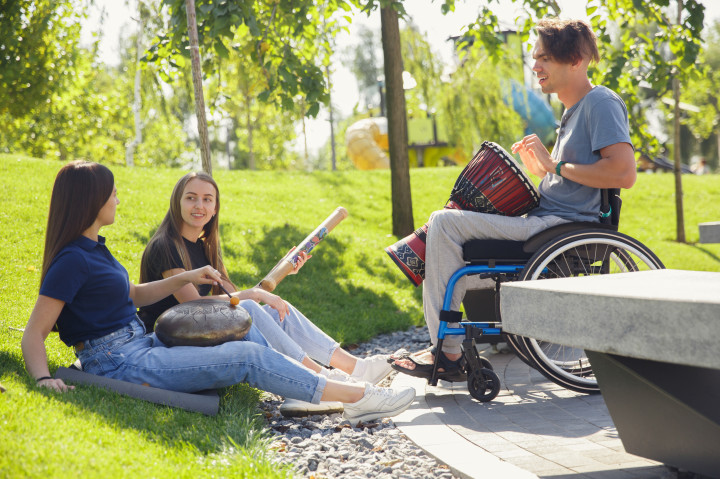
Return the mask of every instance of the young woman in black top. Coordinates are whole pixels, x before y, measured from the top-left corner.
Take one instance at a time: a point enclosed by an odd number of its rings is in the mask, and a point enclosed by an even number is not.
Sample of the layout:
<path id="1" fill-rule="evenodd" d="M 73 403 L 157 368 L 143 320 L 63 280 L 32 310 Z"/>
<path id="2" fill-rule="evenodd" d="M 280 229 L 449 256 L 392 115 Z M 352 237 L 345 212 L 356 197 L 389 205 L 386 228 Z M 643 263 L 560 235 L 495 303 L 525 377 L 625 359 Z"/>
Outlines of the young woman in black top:
<path id="1" fill-rule="evenodd" d="M 357 358 L 341 348 L 339 344 L 322 331 L 290 304 L 278 296 L 257 286 L 239 291 L 230 280 L 222 260 L 219 233 L 220 192 L 214 179 L 205 173 L 193 172 L 182 177 L 173 188 L 168 212 L 146 247 L 141 262 L 141 282 L 158 280 L 204 265 L 210 265 L 221 273 L 224 287 L 240 300 L 240 305 L 249 311 L 255 324 L 273 348 L 298 361 L 315 372 L 342 379 L 341 370 L 355 380 L 376 384 L 392 370 L 385 354 L 363 359 Z M 158 302 L 141 308 L 139 314 L 150 331 L 159 315 L 173 305 L 206 297 L 229 300 L 220 287 L 205 285 L 198 287 L 189 285 Z M 308 258 L 304 251 L 292 275 L 296 273 Z M 336 368 L 332 373 L 320 364 Z"/>

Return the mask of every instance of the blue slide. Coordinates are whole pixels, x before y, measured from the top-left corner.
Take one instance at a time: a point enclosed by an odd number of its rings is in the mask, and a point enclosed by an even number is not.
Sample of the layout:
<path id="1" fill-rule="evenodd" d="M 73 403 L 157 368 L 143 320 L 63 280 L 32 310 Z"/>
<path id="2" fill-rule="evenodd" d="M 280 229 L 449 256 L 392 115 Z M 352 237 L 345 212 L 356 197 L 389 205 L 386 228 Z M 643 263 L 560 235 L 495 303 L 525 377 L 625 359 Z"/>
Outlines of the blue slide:
<path id="1" fill-rule="evenodd" d="M 540 95 L 528 87 L 525 87 L 515 80 L 511 80 L 513 109 L 522 117 L 526 124 L 525 131 L 525 136 L 534 133 L 546 144 L 554 139 L 556 130 L 559 126 L 559 122 L 555 118 L 554 112 L 546 100 Z"/>

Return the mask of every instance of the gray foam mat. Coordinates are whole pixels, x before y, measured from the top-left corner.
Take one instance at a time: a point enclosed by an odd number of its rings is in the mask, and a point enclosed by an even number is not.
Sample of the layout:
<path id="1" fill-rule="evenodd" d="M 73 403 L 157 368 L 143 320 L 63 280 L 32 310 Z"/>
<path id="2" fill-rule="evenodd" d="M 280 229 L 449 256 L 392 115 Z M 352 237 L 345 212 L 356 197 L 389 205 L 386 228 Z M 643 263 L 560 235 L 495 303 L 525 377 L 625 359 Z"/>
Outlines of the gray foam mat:
<path id="1" fill-rule="evenodd" d="M 219 396 L 216 390 L 209 390 L 196 393 L 184 393 L 131 383 L 95 375 L 83 372 L 73 367 L 69 368 L 59 367 L 55 375 L 56 378 L 75 383 L 98 386 L 122 394 L 154 403 L 183 409 L 208 415 L 217 415 L 219 408 Z"/>

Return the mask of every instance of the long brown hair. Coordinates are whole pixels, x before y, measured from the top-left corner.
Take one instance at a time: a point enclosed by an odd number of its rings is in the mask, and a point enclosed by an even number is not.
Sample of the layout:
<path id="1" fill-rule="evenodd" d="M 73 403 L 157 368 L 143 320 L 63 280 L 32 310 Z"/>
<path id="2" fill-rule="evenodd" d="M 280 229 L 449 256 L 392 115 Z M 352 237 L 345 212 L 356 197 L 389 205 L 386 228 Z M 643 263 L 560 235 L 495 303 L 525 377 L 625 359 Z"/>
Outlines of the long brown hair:
<path id="1" fill-rule="evenodd" d="M 94 223 L 101 209 L 111 196 L 114 186 L 114 176 L 108 168 L 100 164 L 92 162 L 78 160 L 66 164 L 57 174 L 52 192 L 47 223 L 41 279 L 41 285 L 53 259 L 66 245 L 78 238 Z"/>
<path id="2" fill-rule="evenodd" d="M 209 175 L 203 172 L 192 172 L 183 176 L 176 184 L 171 194 L 169 210 L 143 252 L 140 271 L 140 282 L 144 283 L 152 280 L 151 276 L 149 255 L 154 254 L 163 255 L 164 264 L 172 264 L 172 252 L 176 251 L 182 262 L 184 269 L 188 270 L 193 269 L 181 233 L 183 223 L 181 201 L 186 186 L 192 179 L 198 179 L 212 185 L 215 189 L 216 213 L 204 227 L 199 237 L 203 243 L 205 254 L 211 266 L 219 271 L 224 279 L 232 284 L 222 260 L 219 233 L 219 226 L 220 196 L 218 187 L 214 179 Z M 213 285 L 212 294 L 221 294 L 222 291 L 219 286 Z"/>

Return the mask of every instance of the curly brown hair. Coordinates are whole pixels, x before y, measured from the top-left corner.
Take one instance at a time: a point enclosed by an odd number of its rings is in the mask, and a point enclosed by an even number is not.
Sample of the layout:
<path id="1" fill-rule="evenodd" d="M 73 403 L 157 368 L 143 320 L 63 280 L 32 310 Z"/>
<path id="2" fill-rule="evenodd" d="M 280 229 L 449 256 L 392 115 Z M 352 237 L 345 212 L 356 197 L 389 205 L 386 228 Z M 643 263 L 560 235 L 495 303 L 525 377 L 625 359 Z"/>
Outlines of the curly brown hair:
<path id="1" fill-rule="evenodd" d="M 587 58 L 598 63 L 599 55 L 596 36 L 588 24 L 581 20 L 572 20 L 553 18 L 546 18 L 539 21 L 536 29 L 546 53 L 551 58 L 560 63 L 575 63 Z"/>

